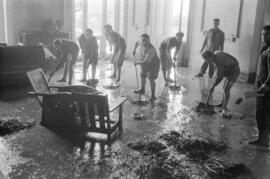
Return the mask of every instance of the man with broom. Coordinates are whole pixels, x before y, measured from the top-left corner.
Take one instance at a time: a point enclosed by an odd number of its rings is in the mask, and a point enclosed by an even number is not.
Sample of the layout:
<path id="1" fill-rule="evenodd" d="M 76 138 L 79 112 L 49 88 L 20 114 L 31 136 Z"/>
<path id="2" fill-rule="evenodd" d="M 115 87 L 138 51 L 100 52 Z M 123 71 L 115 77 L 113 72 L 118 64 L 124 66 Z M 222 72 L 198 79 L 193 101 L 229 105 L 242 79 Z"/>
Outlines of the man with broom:
<path id="1" fill-rule="evenodd" d="M 210 99 L 213 93 L 216 86 L 221 82 L 223 78 L 225 78 L 224 87 L 223 85 L 224 92 L 222 102 L 220 105 L 222 114 L 225 117 L 229 117 L 231 116 L 229 112 L 227 107 L 230 97 L 230 90 L 237 80 L 240 73 L 239 63 L 238 60 L 229 54 L 221 51 L 218 51 L 214 53 L 210 51 L 205 51 L 202 55 L 203 59 L 208 63 L 213 63 L 216 69 L 216 74 L 214 80 L 210 89 L 209 90 L 208 96 L 206 101 L 206 105 L 208 105 Z"/>
<path id="2" fill-rule="evenodd" d="M 133 62 L 136 64 L 134 65 L 140 65 L 141 67 L 141 87 L 140 89 L 135 91 L 135 93 L 144 94 L 145 92 L 146 78 L 148 78 L 150 84 L 151 92 L 151 96 L 150 101 L 154 101 L 156 98 L 155 93 L 156 85 L 155 80 L 157 79 L 159 72 L 160 67 L 160 63 L 156 50 L 152 44 L 151 44 L 149 35 L 147 34 L 142 34 L 141 37 L 141 42 L 137 42 L 133 51 L 133 55 L 135 55 L 137 47 L 140 45 L 140 61 Z"/>
<path id="3" fill-rule="evenodd" d="M 79 42 L 82 52 L 84 56 L 83 69 L 83 77 L 81 81 L 83 82 L 86 81 L 86 74 L 89 66 L 91 63 L 92 69 L 92 80 L 96 79 L 95 78 L 96 71 L 96 67 L 98 62 L 98 47 L 97 40 L 95 36 L 93 36 L 93 32 L 91 29 L 87 28 L 83 34 L 79 37 Z"/>
<path id="4" fill-rule="evenodd" d="M 160 53 L 160 57 L 163 75 L 165 83 L 166 86 L 169 83 L 174 82 L 171 78 L 170 80 L 171 68 L 174 67 L 175 69 L 175 65 L 176 57 L 179 52 L 184 34 L 183 32 L 177 32 L 175 36 L 176 37 L 170 37 L 162 41 L 162 42 L 159 49 Z M 171 56 L 171 51 L 174 47 L 175 49 L 173 59 Z"/>

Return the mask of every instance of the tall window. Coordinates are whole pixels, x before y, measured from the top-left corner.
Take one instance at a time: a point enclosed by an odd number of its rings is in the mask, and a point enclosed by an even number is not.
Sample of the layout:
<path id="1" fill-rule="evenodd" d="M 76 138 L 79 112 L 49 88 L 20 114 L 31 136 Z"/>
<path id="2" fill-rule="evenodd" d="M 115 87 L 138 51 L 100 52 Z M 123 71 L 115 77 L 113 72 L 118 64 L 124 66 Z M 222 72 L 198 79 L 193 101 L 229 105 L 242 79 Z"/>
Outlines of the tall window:
<path id="1" fill-rule="evenodd" d="M 103 32 L 103 28 L 105 24 L 110 24 L 113 26 L 114 30 L 119 32 L 119 33 L 123 32 L 121 21 L 123 16 L 119 16 L 119 14 L 123 13 L 123 7 L 122 3 L 124 3 L 124 1 L 120 0 L 75 0 L 76 4 L 75 5 L 75 23 L 76 27 L 75 36 L 78 40 L 78 38 L 85 28 L 91 28 L 93 31 L 95 36 L 97 37 L 100 49 L 101 52 L 110 53 L 111 53 L 108 42 L 107 43 L 102 34 Z"/>
<path id="2" fill-rule="evenodd" d="M 2 0 L 1 2 L 0 0 L 0 43 L 7 43 L 8 39 L 7 28 L 7 4 L 6 0 Z"/>
<path id="3" fill-rule="evenodd" d="M 172 22 L 171 20 L 169 35 L 173 36 L 174 35 L 180 30 L 180 31 L 184 32 L 185 36 L 184 35 L 184 40 L 186 40 L 187 35 L 188 24 L 189 12 L 190 0 L 172 0 L 172 14 L 171 12 L 172 18 L 171 16 Z"/>

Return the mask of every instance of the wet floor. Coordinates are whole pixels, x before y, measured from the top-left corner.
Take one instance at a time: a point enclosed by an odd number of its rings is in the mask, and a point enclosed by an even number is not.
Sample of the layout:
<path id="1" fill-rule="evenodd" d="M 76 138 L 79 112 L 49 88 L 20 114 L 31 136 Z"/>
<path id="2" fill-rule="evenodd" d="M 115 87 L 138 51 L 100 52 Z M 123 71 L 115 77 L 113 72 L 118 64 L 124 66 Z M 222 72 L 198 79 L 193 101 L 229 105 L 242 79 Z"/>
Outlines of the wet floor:
<path id="1" fill-rule="evenodd" d="M 135 165 L 138 158 L 138 153 L 125 146 L 129 143 L 136 140 L 145 138 L 152 139 L 166 131 L 175 130 L 179 132 L 185 131 L 194 135 L 213 139 L 217 141 L 223 141 L 229 146 L 229 150 L 223 155 L 228 159 L 238 162 L 244 163 L 252 172 L 251 178 L 270 178 L 270 154 L 269 149 L 261 148 L 248 145 L 246 141 L 256 138 L 256 125 L 254 116 L 255 110 L 254 99 L 250 99 L 243 102 L 239 105 L 234 104 L 238 97 L 242 97 L 244 92 L 252 89 L 252 85 L 242 84 L 238 83 L 233 87 L 229 107 L 232 113 L 232 119 L 223 119 L 219 113 L 210 116 L 204 114 L 198 115 L 191 109 L 197 105 L 199 101 L 205 100 L 207 88 L 211 82 L 207 77 L 203 78 L 194 78 L 195 73 L 186 68 L 178 68 L 176 73 L 177 85 L 181 85 L 181 91 L 170 91 L 168 87 L 165 87 L 161 72 L 157 81 L 157 86 L 156 95 L 158 99 L 154 102 L 150 102 L 146 105 L 140 106 L 132 104 L 139 98 L 133 91 L 137 88 L 136 81 L 135 68 L 131 62 L 126 62 L 122 70 L 122 78 L 120 88 L 113 90 L 107 90 L 102 87 L 112 83 L 111 79 L 107 78 L 111 71 L 111 67 L 107 62 L 103 62 L 98 65 L 97 76 L 100 82 L 96 88 L 108 94 L 109 98 L 113 99 L 118 96 L 124 96 L 128 97 L 128 101 L 124 103 L 123 114 L 123 124 L 124 132 L 113 144 L 109 145 L 102 143 L 98 143 L 82 138 L 75 139 L 60 135 L 38 124 L 31 128 L 6 136 L 0 138 L 0 169 L 6 178 L 132 178 L 137 177 L 126 169 L 124 173 L 117 163 L 122 163 L 121 168 L 124 161 L 125 165 Z M 4 120 L 13 119 L 17 119 L 23 121 L 41 121 L 41 109 L 39 103 L 35 98 L 28 97 L 12 101 L 0 101 L 0 118 Z M 80 62 L 75 69 L 75 79 L 76 83 L 80 83 L 82 67 Z M 221 85 L 216 90 L 213 99 L 213 103 L 219 103 L 222 95 Z M 143 120 L 134 120 L 134 113 L 138 113 L 143 115 Z M 147 81 L 146 94 L 143 98 L 148 99 L 150 95 L 149 85 Z M 58 73 L 51 81 L 52 84 L 61 77 Z"/>

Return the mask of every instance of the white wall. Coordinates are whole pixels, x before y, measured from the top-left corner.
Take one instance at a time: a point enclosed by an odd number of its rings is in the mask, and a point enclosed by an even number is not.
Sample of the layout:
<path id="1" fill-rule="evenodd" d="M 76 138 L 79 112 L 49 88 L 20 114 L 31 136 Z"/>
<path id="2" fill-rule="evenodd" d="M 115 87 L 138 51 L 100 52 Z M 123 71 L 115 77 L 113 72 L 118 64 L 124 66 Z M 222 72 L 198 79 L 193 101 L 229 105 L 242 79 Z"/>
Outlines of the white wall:
<path id="1" fill-rule="evenodd" d="M 262 8 L 264 5 L 265 0 L 243 0 L 242 12 L 241 16 L 240 25 L 240 35 L 234 43 L 232 40 L 226 40 L 224 50 L 234 56 L 239 60 L 240 64 L 241 71 L 244 74 L 248 74 L 256 72 L 256 67 L 258 54 L 260 43 L 260 39 L 261 23 L 263 11 Z M 203 11 L 203 0 L 192 0 L 191 21 L 191 27 L 189 59 L 189 66 L 197 71 L 199 69 L 203 61 L 199 54 L 203 39 L 203 34 L 201 31 L 201 27 Z M 218 12 L 222 7 L 216 7 L 216 9 L 212 9 L 210 10 Z M 228 15 L 230 17 L 230 9 L 227 9 Z M 212 21 L 212 19 L 205 19 L 205 21 L 209 20 Z M 206 9 L 204 10 L 208 11 L 211 9 Z M 231 18 L 238 18 L 232 16 Z M 218 0 L 221 1 L 227 1 L 225 0 Z M 247 75 L 246 78 L 245 80 L 247 80 Z M 222 24 L 222 18 L 221 21 Z"/>

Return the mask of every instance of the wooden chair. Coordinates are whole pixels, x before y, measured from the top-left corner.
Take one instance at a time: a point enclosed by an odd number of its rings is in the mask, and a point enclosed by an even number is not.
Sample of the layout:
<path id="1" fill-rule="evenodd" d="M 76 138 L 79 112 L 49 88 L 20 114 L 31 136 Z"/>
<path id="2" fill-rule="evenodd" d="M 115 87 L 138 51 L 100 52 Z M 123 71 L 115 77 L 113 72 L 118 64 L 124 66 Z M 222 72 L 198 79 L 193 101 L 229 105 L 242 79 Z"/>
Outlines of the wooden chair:
<path id="1" fill-rule="evenodd" d="M 42 108 L 42 119 L 41 124 L 48 127 L 52 129 L 69 130 L 75 130 L 77 125 L 75 119 L 76 109 L 74 104 L 74 100 L 72 94 L 74 92 L 94 93 L 94 94 L 98 93 L 96 90 L 90 87 L 82 85 L 60 86 L 49 86 L 41 68 L 30 71 L 26 73 L 32 86 L 35 92 L 28 93 L 36 96 Z"/>
<path id="2" fill-rule="evenodd" d="M 86 130 L 86 131 L 98 133 L 102 133 L 107 135 L 107 140 L 110 141 L 113 133 L 118 129 L 120 129 L 119 130 L 120 135 L 123 129 L 122 126 L 122 107 L 123 103 L 128 99 L 125 97 L 121 97 L 113 99 L 109 105 L 108 96 L 106 95 L 96 95 L 77 93 L 73 93 L 74 100 L 76 104 L 81 124 Z M 110 118 L 110 113 L 116 110 L 118 108 L 119 112 L 118 120 L 114 121 L 113 122 Z"/>

